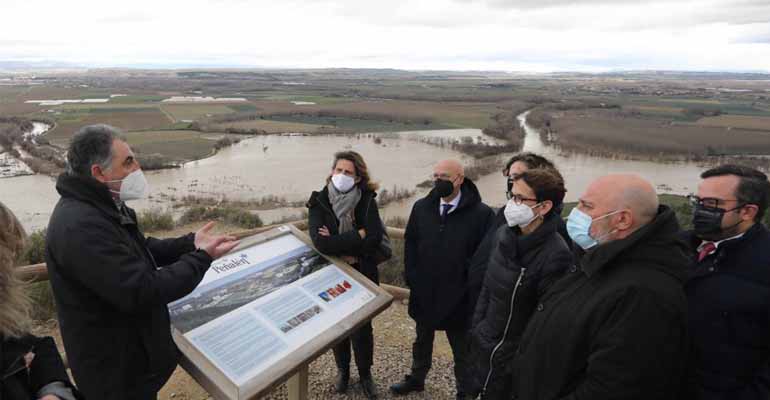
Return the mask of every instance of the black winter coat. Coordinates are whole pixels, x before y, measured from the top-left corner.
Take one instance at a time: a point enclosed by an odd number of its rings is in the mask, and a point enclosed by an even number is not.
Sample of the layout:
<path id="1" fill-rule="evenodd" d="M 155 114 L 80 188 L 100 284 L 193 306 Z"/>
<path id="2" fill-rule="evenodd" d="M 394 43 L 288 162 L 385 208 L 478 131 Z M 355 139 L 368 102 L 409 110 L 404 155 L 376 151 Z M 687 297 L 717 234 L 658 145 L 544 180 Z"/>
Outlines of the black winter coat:
<path id="1" fill-rule="evenodd" d="M 683 286 L 688 258 L 686 245 L 678 236 L 679 227 L 673 211 L 662 205 L 655 219 L 626 238 L 603 244 L 591 249 L 580 258 L 580 268 L 573 268 L 542 297 L 522 337 L 514 364 L 514 386 L 519 400 L 653 400 L 678 399 L 686 358 L 687 343 L 686 316 L 686 301 Z"/>
<path id="2" fill-rule="evenodd" d="M 195 251 L 193 234 L 174 239 L 159 240 L 145 237 L 138 229 L 135 213 L 126 207 L 124 212 L 119 211 L 106 186 L 93 179 L 64 174 L 58 178 L 57 189 L 61 197 L 54 210 L 48 227 L 46 257 L 48 271 L 56 302 L 61 331 L 72 372 L 81 390 L 88 399 L 143 399 L 154 395 L 170 376 L 177 364 L 179 354 L 171 336 L 167 304 L 190 293 L 201 280 L 213 259 L 203 251 Z"/>
<path id="3" fill-rule="evenodd" d="M 37 399 L 37 393 L 48 384 L 59 381 L 72 390 L 78 400 L 82 398 L 78 391 L 72 386 L 55 343 L 51 337 L 37 337 L 28 335 L 20 338 L 3 338 L 0 342 L 0 378 L 0 400 L 26 400 Z M 30 352 L 34 353 L 34 357 L 27 370 L 25 364 L 24 355 Z"/>
<path id="4" fill-rule="evenodd" d="M 702 242 L 690 233 L 686 233 L 690 244 L 691 266 L 688 282 L 685 287 L 688 298 L 688 315 L 692 346 L 688 371 L 687 398 L 701 400 L 770 400 L 770 230 L 758 223 L 748 230 L 743 237 L 722 243 L 715 253 L 697 262 L 697 247 Z"/>
<path id="5" fill-rule="evenodd" d="M 492 251 L 482 289 L 474 314 L 472 328 L 472 350 L 477 366 L 474 372 L 482 389 L 490 371 L 496 376 L 511 374 L 512 362 L 519 339 L 538 303 L 538 300 L 553 282 L 574 265 L 571 251 L 557 231 L 558 223 L 561 219 L 559 215 L 551 214 L 535 231 L 523 237 L 518 227 L 501 226 L 497 231 L 492 244 Z"/>
<path id="6" fill-rule="evenodd" d="M 497 234 L 498 229 L 502 226 L 507 226 L 507 222 L 504 215 L 505 206 L 502 206 L 495 214 L 490 227 L 472 258 L 469 270 L 469 293 L 472 309 L 474 309 L 482 288 L 483 283 L 487 270 L 487 265 L 493 250 L 493 243 Z M 571 248 L 572 242 L 568 235 L 565 222 L 560 216 L 563 205 L 554 212 L 560 217 L 556 222 L 557 231 L 567 245 Z"/>
<path id="7" fill-rule="evenodd" d="M 354 267 L 365 276 L 375 283 L 379 282 L 378 269 L 372 255 L 379 246 L 383 237 L 383 227 L 375 198 L 376 192 L 366 189 L 362 190 L 362 196 L 354 210 L 354 231 L 339 234 L 339 221 L 334 213 L 328 194 L 328 187 L 324 187 L 321 191 L 312 193 L 307 203 L 308 211 L 308 224 L 309 234 L 316 249 L 322 253 L 334 256 L 348 255 L 357 257 L 359 261 Z M 318 229 L 325 225 L 329 230 L 331 236 L 325 237 L 318 234 Z M 366 232 L 366 237 L 362 239 L 357 231 L 363 228 Z"/>
<path id="8" fill-rule="evenodd" d="M 462 197 L 456 209 L 447 215 L 446 221 L 442 222 L 439 210 L 440 198 L 432 192 L 415 203 L 411 212 L 405 232 L 405 279 L 410 288 L 409 315 L 416 321 L 440 330 L 469 328 L 472 311 L 468 289 L 468 268 L 472 257 L 492 222 L 494 215 L 493 211 L 481 201 L 481 197 L 474 183 L 466 177 L 461 187 Z"/>

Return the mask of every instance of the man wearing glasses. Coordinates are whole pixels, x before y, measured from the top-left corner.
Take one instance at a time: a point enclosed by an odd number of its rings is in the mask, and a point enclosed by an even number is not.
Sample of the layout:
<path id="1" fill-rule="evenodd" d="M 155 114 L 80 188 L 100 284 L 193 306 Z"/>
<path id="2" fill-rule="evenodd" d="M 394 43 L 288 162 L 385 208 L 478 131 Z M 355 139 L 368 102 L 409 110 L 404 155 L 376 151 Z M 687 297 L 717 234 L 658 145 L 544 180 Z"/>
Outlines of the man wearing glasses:
<path id="1" fill-rule="evenodd" d="M 697 400 L 727 399 L 736 400 L 767 400 L 770 396 L 770 231 L 760 222 L 767 209 L 770 196 L 770 184 L 766 175 L 754 169 L 737 165 L 725 165 L 703 172 L 697 195 L 689 195 L 693 208 L 693 230 L 685 234 L 691 246 L 692 262 L 685 288 L 688 299 L 688 316 L 691 341 L 686 398 Z"/>
<path id="2" fill-rule="evenodd" d="M 405 278 L 410 289 L 409 314 L 416 322 L 416 339 L 413 345 L 413 361 L 410 375 L 406 375 L 404 380 L 391 386 L 391 392 L 397 395 L 405 395 L 414 391 L 423 391 L 426 377 L 432 363 L 432 354 L 435 331 L 445 331 L 453 352 L 457 399 L 471 398 L 472 387 L 468 355 L 469 345 L 469 324 L 472 311 L 468 300 L 467 283 L 469 261 L 483 237 L 493 217 L 493 211 L 483 203 L 478 190 L 473 182 L 465 177 L 462 165 L 457 160 L 444 160 L 435 165 L 432 177 L 435 186 L 428 196 L 416 202 L 411 212 L 405 232 Z"/>

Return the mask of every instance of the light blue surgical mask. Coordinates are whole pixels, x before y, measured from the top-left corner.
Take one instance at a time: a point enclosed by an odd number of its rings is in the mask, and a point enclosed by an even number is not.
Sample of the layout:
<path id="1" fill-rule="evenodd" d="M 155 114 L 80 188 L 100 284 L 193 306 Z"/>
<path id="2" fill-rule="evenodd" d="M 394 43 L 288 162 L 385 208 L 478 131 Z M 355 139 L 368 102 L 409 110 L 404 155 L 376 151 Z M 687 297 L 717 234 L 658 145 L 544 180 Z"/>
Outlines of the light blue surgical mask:
<path id="1" fill-rule="evenodd" d="M 575 207 L 572 210 L 568 216 L 566 226 L 568 234 L 573 241 L 584 250 L 587 250 L 599 244 L 599 240 L 613 233 L 614 230 L 607 233 L 596 239 L 590 235 L 590 229 L 593 222 L 607 217 L 622 211 L 623 210 L 616 210 L 593 219 L 587 214 Z"/>

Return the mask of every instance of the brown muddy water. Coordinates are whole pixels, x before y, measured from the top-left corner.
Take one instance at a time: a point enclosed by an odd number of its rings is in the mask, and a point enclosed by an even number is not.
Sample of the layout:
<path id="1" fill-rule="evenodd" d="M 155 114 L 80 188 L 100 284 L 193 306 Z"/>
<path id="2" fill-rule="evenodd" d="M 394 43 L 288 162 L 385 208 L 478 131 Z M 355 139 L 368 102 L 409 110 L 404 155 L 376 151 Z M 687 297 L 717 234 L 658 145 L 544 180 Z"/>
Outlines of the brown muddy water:
<path id="1" fill-rule="evenodd" d="M 367 135 L 351 136 L 321 136 L 277 135 L 247 139 L 206 159 L 190 162 L 178 169 L 146 172 L 151 187 L 149 199 L 131 202 L 131 206 L 139 210 L 154 208 L 169 209 L 175 199 L 188 195 L 244 200 L 260 198 L 270 195 L 283 197 L 290 201 L 306 200 L 311 191 L 320 189 L 331 167 L 333 152 L 351 149 L 362 154 L 368 163 L 372 177 L 380 183 L 382 188 L 412 188 L 427 179 L 435 162 L 447 158 L 457 158 L 467 165 L 474 164 L 473 159 L 456 151 L 422 142 L 426 137 L 456 140 L 468 136 L 477 141 L 498 142 L 475 129 L 407 132 L 384 134 L 380 144 Z M 553 160 L 564 176 L 568 187 L 567 200 L 575 200 L 590 181 L 599 176 L 614 172 L 636 173 L 653 182 L 661 193 L 685 194 L 695 190 L 702 167 L 692 163 L 661 163 L 610 159 L 591 156 L 561 154 L 558 150 L 542 143 L 537 131 L 526 125 L 526 113 L 519 116 L 526 133 L 524 150 L 538 152 Z M 14 211 L 29 231 L 45 228 L 58 197 L 52 178 L 38 175 L 0 179 L 0 200 Z M 497 167 L 494 173 L 482 177 L 476 182 L 485 201 L 492 206 L 501 206 L 505 201 L 505 182 Z M 411 198 L 386 206 L 382 213 L 387 217 L 396 216 L 407 217 L 414 201 L 427 192 L 421 190 Z M 300 208 L 258 211 L 266 223 L 300 213 Z M 482 160 L 502 166 L 509 155 L 502 155 Z"/>

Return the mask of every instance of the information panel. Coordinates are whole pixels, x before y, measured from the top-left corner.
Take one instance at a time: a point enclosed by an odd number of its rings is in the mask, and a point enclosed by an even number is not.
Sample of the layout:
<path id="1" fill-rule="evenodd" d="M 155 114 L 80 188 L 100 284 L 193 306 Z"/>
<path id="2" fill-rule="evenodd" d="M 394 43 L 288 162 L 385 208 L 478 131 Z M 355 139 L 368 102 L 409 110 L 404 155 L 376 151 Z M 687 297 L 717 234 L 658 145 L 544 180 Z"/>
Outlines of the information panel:
<path id="1" fill-rule="evenodd" d="M 247 239 L 231 253 L 215 261 L 196 289 L 187 296 L 168 305 L 174 338 L 184 355 L 182 366 L 217 399 L 252 399 L 288 378 L 294 370 L 311 361 L 340 339 L 348 335 L 357 327 L 388 307 L 392 300 L 391 296 L 340 260 L 323 256 L 314 249 L 306 235 L 292 227 L 284 226 Z"/>

